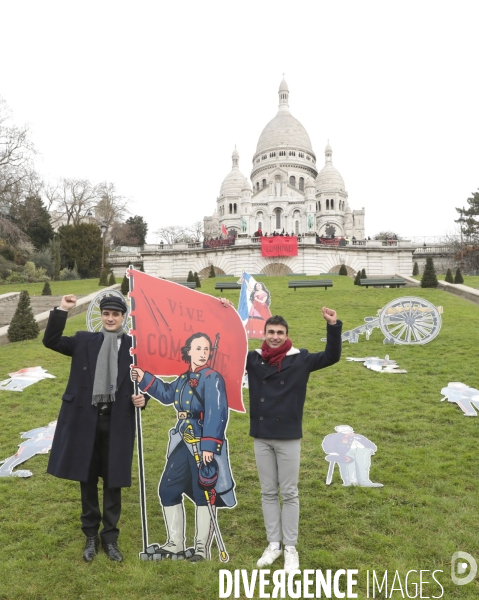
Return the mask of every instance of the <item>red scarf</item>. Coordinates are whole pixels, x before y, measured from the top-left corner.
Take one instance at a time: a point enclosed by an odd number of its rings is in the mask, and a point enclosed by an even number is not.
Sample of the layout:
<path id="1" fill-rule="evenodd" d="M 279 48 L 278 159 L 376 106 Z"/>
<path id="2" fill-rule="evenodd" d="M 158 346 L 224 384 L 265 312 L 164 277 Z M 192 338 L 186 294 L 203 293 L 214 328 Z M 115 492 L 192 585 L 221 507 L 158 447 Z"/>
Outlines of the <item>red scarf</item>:
<path id="1" fill-rule="evenodd" d="M 280 346 L 276 348 L 272 348 L 264 341 L 261 347 L 262 353 L 262 358 L 267 361 L 270 365 L 274 366 L 278 366 L 278 372 L 280 372 L 282 360 L 283 360 L 287 353 L 292 347 L 292 342 L 288 337 L 285 342 Z"/>

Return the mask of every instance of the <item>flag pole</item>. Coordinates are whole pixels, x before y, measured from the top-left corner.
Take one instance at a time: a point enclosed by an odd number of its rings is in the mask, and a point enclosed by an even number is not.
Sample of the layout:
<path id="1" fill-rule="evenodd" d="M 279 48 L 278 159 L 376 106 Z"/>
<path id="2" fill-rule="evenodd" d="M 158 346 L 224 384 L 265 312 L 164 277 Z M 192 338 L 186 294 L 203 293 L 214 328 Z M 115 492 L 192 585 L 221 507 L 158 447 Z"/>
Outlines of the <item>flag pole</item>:
<path id="1" fill-rule="evenodd" d="M 135 407 L 138 463 L 139 480 L 140 502 L 141 521 L 143 550 L 140 554 L 141 560 L 149 560 L 149 555 L 147 554 L 148 542 L 148 527 L 147 522 L 146 499 L 144 464 L 143 450 L 142 431 L 141 411 L 140 407 Z M 129 265 L 130 312 L 134 313 L 135 305 L 135 301 L 132 295 L 134 285 L 133 270 L 133 266 Z M 134 380 L 134 390 L 136 396 L 139 393 L 138 382 Z M 136 331 L 135 322 L 135 314 L 131 315 L 132 323 L 132 330 Z M 136 335 L 132 335 L 132 347 L 136 351 Z M 133 365 L 137 367 L 136 360 L 136 353 L 133 353 Z"/>

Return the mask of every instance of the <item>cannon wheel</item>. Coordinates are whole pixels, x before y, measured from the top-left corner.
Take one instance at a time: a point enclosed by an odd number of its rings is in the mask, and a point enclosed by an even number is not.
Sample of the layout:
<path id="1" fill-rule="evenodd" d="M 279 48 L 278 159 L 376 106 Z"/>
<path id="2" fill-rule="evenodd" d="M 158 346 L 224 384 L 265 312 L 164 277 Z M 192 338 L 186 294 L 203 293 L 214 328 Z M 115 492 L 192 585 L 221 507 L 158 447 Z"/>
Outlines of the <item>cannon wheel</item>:
<path id="1" fill-rule="evenodd" d="M 127 305 L 127 310 L 124 328 L 125 333 L 128 334 L 131 327 L 131 317 L 129 316 L 130 310 L 130 303 L 129 299 L 124 297 L 118 290 L 101 290 L 94 298 L 91 302 L 88 309 L 86 320 L 88 331 L 93 332 L 99 332 L 102 326 L 100 306 L 100 302 L 104 296 L 116 296 L 123 299 Z"/>
<path id="2" fill-rule="evenodd" d="M 381 311 L 379 318 L 379 325 L 386 339 L 384 343 L 390 343 L 402 345 L 419 345 L 428 343 L 436 337 L 440 330 L 442 322 L 440 314 L 436 307 L 429 302 L 421 298 L 415 297 L 402 297 L 394 300 L 387 304 Z"/>

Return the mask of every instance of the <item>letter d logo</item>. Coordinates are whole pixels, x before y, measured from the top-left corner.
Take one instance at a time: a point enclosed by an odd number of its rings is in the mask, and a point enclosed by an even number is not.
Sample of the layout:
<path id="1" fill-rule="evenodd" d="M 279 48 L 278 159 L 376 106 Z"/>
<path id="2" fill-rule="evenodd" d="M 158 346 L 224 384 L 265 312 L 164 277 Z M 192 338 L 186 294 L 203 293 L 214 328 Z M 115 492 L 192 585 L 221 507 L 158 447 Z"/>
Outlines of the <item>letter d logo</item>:
<path id="1" fill-rule="evenodd" d="M 471 582 L 475 578 L 477 571 L 477 564 L 474 558 L 469 553 L 459 551 L 454 553 L 451 559 L 451 574 L 452 582 L 457 585 L 465 585 Z M 464 577 L 457 577 L 461 575 L 466 572 L 468 565 L 469 562 L 470 569 L 469 574 Z M 455 563 L 459 559 L 464 559 L 460 562 Z M 465 559 L 468 562 L 464 562 Z"/>

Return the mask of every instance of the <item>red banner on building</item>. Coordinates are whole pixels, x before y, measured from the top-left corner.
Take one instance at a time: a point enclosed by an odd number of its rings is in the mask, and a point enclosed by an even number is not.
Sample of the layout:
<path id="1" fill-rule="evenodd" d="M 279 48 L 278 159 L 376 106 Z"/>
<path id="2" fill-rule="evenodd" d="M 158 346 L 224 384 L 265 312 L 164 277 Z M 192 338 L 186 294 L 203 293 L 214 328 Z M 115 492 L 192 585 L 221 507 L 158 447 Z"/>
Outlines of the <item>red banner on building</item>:
<path id="1" fill-rule="evenodd" d="M 261 239 L 262 255 L 264 257 L 289 256 L 298 256 L 298 238 L 291 236 L 277 236 L 267 237 L 263 236 Z"/>
<path id="2" fill-rule="evenodd" d="M 131 353 L 136 356 L 135 364 L 143 370 L 159 376 L 177 376 L 188 370 L 182 351 L 186 341 L 197 333 L 206 334 L 211 342 L 211 349 L 207 365 L 221 374 L 226 384 L 228 408 L 241 412 L 245 411 L 242 399 L 242 381 L 245 369 L 245 362 L 248 345 L 245 330 L 239 315 L 232 307 L 223 308 L 217 298 L 190 289 L 181 285 L 154 277 L 135 270 L 128 270 L 127 274 L 131 281 L 129 297 L 131 298 L 133 327 L 129 333 L 135 339 Z"/>

